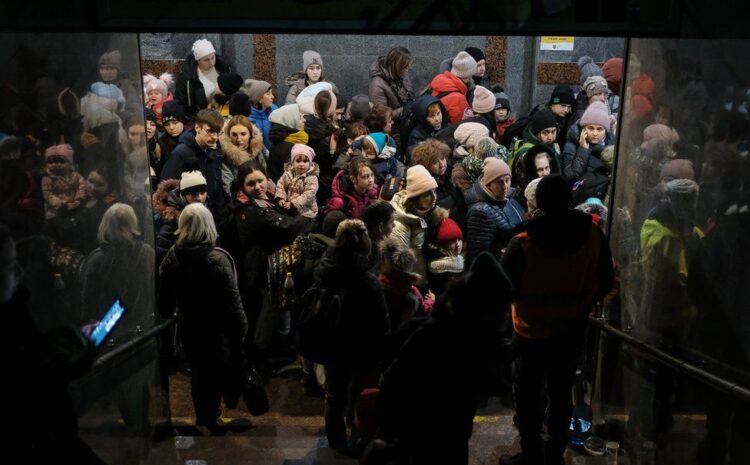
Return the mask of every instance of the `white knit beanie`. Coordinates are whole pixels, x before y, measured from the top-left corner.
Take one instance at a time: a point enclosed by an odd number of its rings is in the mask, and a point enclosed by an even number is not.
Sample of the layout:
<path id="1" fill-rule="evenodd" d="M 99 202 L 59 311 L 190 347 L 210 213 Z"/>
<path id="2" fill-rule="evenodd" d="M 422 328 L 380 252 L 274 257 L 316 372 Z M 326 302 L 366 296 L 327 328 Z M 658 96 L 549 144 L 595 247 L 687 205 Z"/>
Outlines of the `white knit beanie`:
<path id="1" fill-rule="evenodd" d="M 184 195 L 202 191 L 205 191 L 207 187 L 207 182 L 201 171 L 190 171 L 188 172 L 183 172 L 181 176 L 180 185 L 180 194 Z"/>
<path id="2" fill-rule="evenodd" d="M 438 187 L 437 182 L 425 167 L 421 165 L 416 165 L 408 168 L 406 176 L 407 176 L 406 185 L 407 199 L 417 197 Z"/>
<path id="3" fill-rule="evenodd" d="M 215 49 L 210 41 L 206 39 L 199 39 L 194 42 L 192 46 L 192 50 L 195 60 L 197 61 L 206 56 L 212 53 L 216 53 Z"/>
<path id="4" fill-rule="evenodd" d="M 475 75 L 477 70 L 477 63 L 475 59 L 465 51 L 460 51 L 453 60 L 452 65 L 451 73 L 463 79 L 468 79 Z"/>

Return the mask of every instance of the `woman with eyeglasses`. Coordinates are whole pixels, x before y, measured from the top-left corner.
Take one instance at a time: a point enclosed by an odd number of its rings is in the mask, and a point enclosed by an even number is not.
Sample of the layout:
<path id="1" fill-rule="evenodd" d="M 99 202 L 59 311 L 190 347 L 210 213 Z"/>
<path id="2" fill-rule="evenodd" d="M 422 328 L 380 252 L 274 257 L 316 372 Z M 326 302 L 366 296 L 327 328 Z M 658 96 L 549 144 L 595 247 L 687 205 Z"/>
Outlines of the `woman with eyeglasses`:
<path id="1" fill-rule="evenodd" d="M 180 138 L 180 143 L 174 149 L 161 174 L 161 180 L 170 179 L 180 179 L 183 172 L 197 170 L 201 172 L 207 181 L 207 189 L 208 199 L 206 205 L 216 217 L 228 200 L 222 188 L 222 152 L 218 142 L 225 121 L 216 110 L 200 110 L 196 116 L 195 121 L 195 130 L 184 133 Z"/>

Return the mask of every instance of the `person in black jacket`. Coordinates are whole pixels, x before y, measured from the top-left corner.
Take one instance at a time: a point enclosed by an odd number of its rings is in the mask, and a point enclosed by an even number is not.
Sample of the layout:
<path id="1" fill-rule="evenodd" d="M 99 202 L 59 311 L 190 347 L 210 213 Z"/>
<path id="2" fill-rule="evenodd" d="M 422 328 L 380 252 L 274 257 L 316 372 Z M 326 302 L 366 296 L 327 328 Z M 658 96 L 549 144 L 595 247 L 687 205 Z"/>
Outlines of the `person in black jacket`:
<path id="1" fill-rule="evenodd" d="M 0 349 L 3 354 L 2 370 L 4 378 L 9 381 L 4 387 L 6 398 L 0 429 L 4 444 L 3 451 L 5 463 L 73 463 L 85 465 L 104 464 L 77 435 L 77 419 L 67 387 L 69 382 L 83 374 L 93 361 L 94 351 L 89 341 L 77 330 L 65 328 L 42 334 L 28 312 L 27 305 L 30 295 L 27 290 L 19 286 L 23 271 L 18 261 L 15 243 L 8 229 L 0 224 L 0 314 L 4 320 L 0 330 Z"/>
<path id="2" fill-rule="evenodd" d="M 193 44 L 191 53 L 186 58 L 182 65 L 180 73 L 176 79 L 174 97 L 186 110 L 188 116 L 196 115 L 201 110 L 207 108 L 209 103 L 212 99 L 218 86 L 217 81 L 220 74 L 228 73 L 232 71 L 231 67 L 217 55 L 211 42 L 205 39 L 200 39 Z"/>
<path id="3" fill-rule="evenodd" d="M 438 133 L 449 125 L 449 119 L 448 114 L 442 102 L 432 95 L 424 95 L 419 97 L 411 104 L 413 110 L 413 116 L 416 120 L 417 124 L 411 131 L 408 138 L 408 152 L 411 154 L 418 143 L 428 139 L 436 137 Z"/>
<path id="4" fill-rule="evenodd" d="M 180 179 L 183 172 L 199 170 L 206 180 L 208 197 L 207 206 L 216 217 L 227 202 L 223 189 L 221 172 L 222 166 L 222 152 L 218 142 L 219 137 L 224 122 L 220 115 L 215 110 L 201 110 L 196 117 L 195 130 L 183 133 L 180 139 L 180 143 L 173 151 L 161 174 L 161 180 L 170 179 Z"/>
<path id="5" fill-rule="evenodd" d="M 248 325 L 240 297 L 234 263 L 229 254 L 215 246 L 217 234 L 212 214 L 201 203 L 193 203 L 184 209 L 179 218 L 176 245 L 170 249 L 160 267 L 160 296 L 176 303 L 182 316 L 182 338 L 186 354 L 191 370 L 191 392 L 196 414 L 196 424 L 214 428 L 221 414 L 220 407 L 221 399 L 235 397 L 237 391 L 235 375 L 238 364 L 242 362 L 241 351 Z"/>
<path id="6" fill-rule="evenodd" d="M 453 281 L 438 301 L 429 318 L 413 332 L 383 375 L 378 405 L 380 420 L 378 437 L 388 443 L 397 451 L 395 464 L 468 464 L 468 441 L 472 434 L 473 421 L 479 400 L 491 392 L 497 380 L 498 368 L 501 364 L 501 345 L 504 316 L 509 313 L 514 290 L 508 278 L 490 254 L 484 252 L 475 261 L 469 273 Z"/>
<path id="7" fill-rule="evenodd" d="M 269 350 L 279 324 L 279 313 L 272 310 L 269 299 L 268 256 L 289 244 L 300 234 L 307 231 L 309 223 L 304 217 L 288 215 L 287 211 L 279 206 L 273 196 L 268 194 L 268 179 L 264 169 L 254 160 L 245 163 L 239 167 L 237 179 L 233 187 L 234 197 L 225 211 L 225 215 L 221 222 L 221 245 L 230 252 L 238 264 L 239 282 L 244 308 L 247 313 L 250 330 L 248 345 L 252 352 L 256 348 L 265 351 Z"/>
<path id="8" fill-rule="evenodd" d="M 316 285 L 340 296 L 341 323 L 337 345 L 341 349 L 335 362 L 326 365 L 326 380 L 325 427 L 330 449 L 347 450 L 347 432 L 344 418 L 347 406 L 353 406 L 359 393 L 365 388 L 377 386 L 382 344 L 390 326 L 388 311 L 382 286 L 375 276 L 369 271 L 372 265 L 370 257 L 371 243 L 365 224 L 360 220 L 349 220 L 342 222 L 337 229 L 334 246 L 327 251 L 316 271 Z"/>

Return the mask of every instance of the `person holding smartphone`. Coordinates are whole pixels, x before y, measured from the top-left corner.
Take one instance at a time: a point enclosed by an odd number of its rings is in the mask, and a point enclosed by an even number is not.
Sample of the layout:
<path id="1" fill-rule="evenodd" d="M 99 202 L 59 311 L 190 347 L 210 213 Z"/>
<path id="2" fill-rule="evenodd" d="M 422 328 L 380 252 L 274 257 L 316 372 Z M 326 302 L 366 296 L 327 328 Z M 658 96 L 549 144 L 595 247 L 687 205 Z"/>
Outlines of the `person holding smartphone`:
<path id="1" fill-rule="evenodd" d="M 5 392 L 0 432 L 7 447 L 3 447 L 4 463 L 41 463 L 104 464 L 78 436 L 77 417 L 67 390 L 69 382 L 85 373 L 93 362 L 94 350 L 93 345 L 82 331 L 67 327 L 42 333 L 28 313 L 27 304 L 30 294 L 20 283 L 23 272 L 17 256 L 15 242 L 9 230 L 0 223 L 0 314 L 4 322 L 0 327 L 0 350 L 3 355 L 2 369 Z"/>
<path id="2" fill-rule="evenodd" d="M 577 200 L 584 200 L 591 197 L 596 197 L 603 201 L 608 189 L 610 170 L 601 159 L 601 153 L 605 147 L 612 144 L 612 138 L 609 130 L 610 120 L 606 106 L 603 102 L 595 101 L 589 105 L 577 125 L 572 128 L 569 132 L 563 155 L 563 173 L 572 187 L 574 204 Z"/>

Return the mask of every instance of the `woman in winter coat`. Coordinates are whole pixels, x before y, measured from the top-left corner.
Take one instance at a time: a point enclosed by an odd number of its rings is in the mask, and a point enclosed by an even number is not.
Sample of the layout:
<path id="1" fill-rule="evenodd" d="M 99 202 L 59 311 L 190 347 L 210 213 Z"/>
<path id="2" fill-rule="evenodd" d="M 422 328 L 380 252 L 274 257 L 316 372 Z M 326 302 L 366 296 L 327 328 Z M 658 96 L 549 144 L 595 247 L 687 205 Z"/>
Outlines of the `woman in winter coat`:
<path id="1" fill-rule="evenodd" d="M 411 166 L 407 171 L 406 189 L 397 193 L 391 202 L 395 211 L 394 217 L 395 221 L 391 237 L 396 238 L 416 253 L 417 261 L 415 270 L 421 277 L 416 286 L 426 288 L 427 267 L 424 252 L 424 247 L 427 236 L 434 233 L 442 220 L 448 216 L 448 211 L 437 206 L 437 183 L 434 178 L 423 165 Z"/>
<path id="2" fill-rule="evenodd" d="M 327 215 L 334 211 L 343 211 L 349 219 L 360 219 L 364 208 L 377 199 L 379 190 L 375 181 L 375 172 L 371 163 L 363 157 L 353 157 L 349 162 L 346 169 L 337 173 L 332 183 L 332 196 L 327 202 L 325 214 Z"/>
<path id="3" fill-rule="evenodd" d="M 401 115 L 402 107 L 413 98 L 411 81 L 407 74 L 410 67 L 413 62 L 413 58 L 409 50 L 403 47 L 394 47 L 384 56 L 379 57 L 369 68 L 370 77 L 369 94 L 370 101 L 374 104 L 380 103 L 394 109 L 393 117 L 397 122 Z"/>
<path id="4" fill-rule="evenodd" d="M 137 227 L 138 223 L 133 207 L 117 202 L 105 212 L 98 229 L 98 247 L 88 255 L 81 266 L 82 304 L 84 311 L 84 321 L 98 320 L 117 298 L 128 311 L 110 337 L 121 343 L 131 339 L 138 326 L 144 329 L 150 328 L 153 324 L 150 307 L 150 301 L 153 295 L 154 275 L 154 250 L 140 239 Z"/>
<path id="5" fill-rule="evenodd" d="M 499 367 L 502 363 L 502 330 L 505 316 L 509 313 L 513 295 L 511 282 L 490 254 L 483 254 L 475 262 L 469 273 L 455 280 L 437 302 L 429 318 L 413 332 L 392 363 L 383 373 L 378 404 L 380 423 L 377 438 L 392 446 L 395 456 L 390 463 L 427 465 L 440 463 L 462 465 L 468 464 L 469 440 L 472 434 L 473 422 L 479 402 L 490 394 L 499 379 Z"/>
<path id="6" fill-rule="evenodd" d="M 453 166 L 451 172 L 451 183 L 465 195 L 480 175 L 483 161 L 483 155 L 479 153 L 479 141 L 485 139 L 489 139 L 489 130 L 485 125 L 475 122 L 462 122 L 455 130 L 453 136 L 457 144 L 453 152 Z M 497 147 L 496 143 L 493 147 Z"/>
<path id="7" fill-rule="evenodd" d="M 241 91 L 248 95 L 251 106 L 251 110 L 249 118 L 253 125 L 259 129 L 263 136 L 263 143 L 267 151 L 271 149 L 272 143 L 270 136 L 270 132 L 271 124 L 270 119 L 270 114 L 278 108 L 274 103 L 273 88 L 268 82 L 251 79 L 246 79 Z"/>
<path id="8" fill-rule="evenodd" d="M 465 224 L 466 207 L 462 193 L 451 182 L 451 167 L 448 162 L 451 151 L 449 145 L 435 139 L 428 139 L 417 144 L 412 153 L 412 161 L 414 165 L 420 165 L 425 167 L 437 182 L 437 205 L 449 211 L 449 216 L 460 225 Z"/>
<path id="9" fill-rule="evenodd" d="M 309 223 L 302 217 L 290 216 L 279 206 L 268 192 L 268 179 L 262 167 L 256 161 L 249 161 L 242 165 L 239 170 L 236 184 L 233 189 L 234 197 L 226 211 L 227 215 L 222 222 L 222 246 L 228 249 L 239 265 L 240 287 L 245 310 L 248 314 L 250 333 L 257 347 L 262 350 L 268 349 L 277 326 L 276 314 L 271 311 L 269 298 L 268 267 L 268 256 L 284 246 L 291 244 L 298 235 L 304 231 Z"/>
<path id="10" fill-rule="evenodd" d="M 304 130 L 304 122 L 298 104 L 289 104 L 283 106 L 272 112 L 269 118 L 270 125 L 269 136 L 272 146 L 269 152 L 268 167 L 268 174 L 271 179 L 279 179 L 283 173 L 285 163 L 290 159 L 291 153 L 291 149 L 294 144 L 307 144 L 309 140 L 309 136 Z"/>
<path id="11" fill-rule="evenodd" d="M 341 315 L 339 338 L 335 342 L 337 359 L 326 365 L 325 429 L 330 449 L 346 451 L 348 441 L 345 414 L 348 405 L 355 405 L 358 395 L 363 389 L 376 386 L 380 371 L 381 347 L 390 325 L 383 289 L 377 278 L 369 271 L 373 265 L 370 257 L 371 243 L 365 224 L 361 220 L 349 219 L 341 222 L 337 229 L 334 246 L 328 249 L 315 272 L 316 286 L 339 295 Z"/>
<path id="12" fill-rule="evenodd" d="M 248 324 L 240 297 L 234 262 L 228 253 L 216 247 L 217 232 L 211 212 L 199 202 L 186 207 L 179 218 L 176 244 L 168 253 L 160 267 L 160 294 L 170 298 L 178 307 L 182 316 L 182 340 L 191 371 L 191 393 L 196 414 L 196 424 L 215 428 L 221 413 L 220 407 L 222 396 L 227 403 L 236 402 L 236 391 L 235 380 L 238 366 L 242 361 L 241 350 L 248 328 Z"/>
<path id="13" fill-rule="evenodd" d="M 573 188 L 573 198 L 583 200 L 590 197 L 597 197 L 602 201 L 608 192 L 610 170 L 601 159 L 601 154 L 605 147 L 612 144 L 608 130 L 610 119 L 605 105 L 600 102 L 593 102 L 587 109 L 578 123 L 572 126 L 568 133 L 568 137 L 563 154 L 563 173 Z"/>
<path id="14" fill-rule="evenodd" d="M 295 103 L 300 92 L 310 85 L 320 82 L 328 82 L 323 75 L 323 64 L 321 55 L 317 52 L 312 50 L 307 50 L 303 52 L 303 71 L 293 73 L 285 79 L 285 83 L 290 87 L 285 100 L 285 104 Z M 339 93 L 338 88 L 332 83 L 330 83 L 334 92 Z"/>
<path id="15" fill-rule="evenodd" d="M 488 158 L 484 160 L 483 176 L 477 180 L 471 190 L 467 193 L 466 200 L 468 206 L 466 236 L 467 240 L 467 261 L 470 263 L 485 251 L 490 251 L 494 257 L 500 257 L 509 240 L 523 227 L 524 210 L 520 203 L 514 198 L 515 192 L 510 186 L 511 178 L 510 170 L 507 164 L 498 158 Z"/>
<path id="16" fill-rule="evenodd" d="M 76 249 L 85 253 L 91 251 L 97 242 L 97 233 L 99 225 L 106 210 L 120 199 L 118 176 L 105 165 L 101 165 L 90 170 L 86 178 L 86 199 L 79 213 L 75 234 L 71 239 L 71 245 Z"/>
<path id="17" fill-rule="evenodd" d="M 548 145 L 540 144 L 530 148 L 526 153 L 522 160 L 524 176 L 523 181 L 519 183 L 517 188 L 522 192 L 526 187 L 532 180 L 546 176 L 550 174 L 561 174 L 561 170 L 557 160 L 557 155 Z"/>
<path id="18" fill-rule="evenodd" d="M 224 190 L 227 196 L 231 197 L 231 185 L 236 177 L 239 166 L 250 160 L 256 160 L 262 167 L 266 168 L 266 160 L 262 153 L 264 148 L 262 134 L 250 121 L 245 115 L 235 115 L 227 121 L 219 138 L 219 145 L 223 153 L 222 174 L 222 182 Z"/>
<path id="19" fill-rule="evenodd" d="M 337 99 L 333 93 L 327 90 L 323 90 L 314 95 L 312 109 L 305 103 L 301 103 L 300 110 L 304 114 L 311 109 L 313 113 L 304 115 L 304 129 L 309 138 L 307 144 L 314 149 L 317 162 L 319 168 L 320 188 L 317 193 L 317 202 L 322 205 L 330 198 L 330 188 L 333 177 L 332 171 L 335 158 L 336 142 L 334 134 L 338 129 L 334 121 L 336 103 Z M 308 90 L 313 88 L 309 86 Z"/>
<path id="20" fill-rule="evenodd" d="M 212 43 L 205 39 L 198 39 L 192 46 L 192 52 L 186 58 L 182 65 L 180 73 L 176 80 L 174 97 L 185 109 L 187 116 L 194 116 L 199 110 L 207 108 L 209 103 L 213 97 L 216 89 L 219 74 L 231 72 L 231 67 L 217 55 Z"/>

